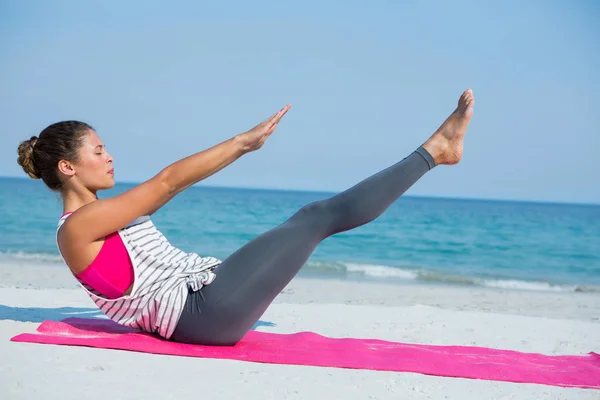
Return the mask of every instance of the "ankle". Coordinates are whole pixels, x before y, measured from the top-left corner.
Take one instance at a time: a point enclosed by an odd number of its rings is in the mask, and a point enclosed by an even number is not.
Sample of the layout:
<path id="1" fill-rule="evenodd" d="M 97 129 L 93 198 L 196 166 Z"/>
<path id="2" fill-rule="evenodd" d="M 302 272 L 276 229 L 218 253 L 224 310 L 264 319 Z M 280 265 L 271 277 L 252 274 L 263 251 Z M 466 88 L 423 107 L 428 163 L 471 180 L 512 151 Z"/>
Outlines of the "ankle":
<path id="1" fill-rule="evenodd" d="M 447 139 L 439 137 L 439 135 L 433 135 L 430 139 L 425 142 L 422 146 L 431 156 L 437 165 L 443 164 L 445 161 L 445 156 L 449 149 L 450 145 Z"/>
<path id="2" fill-rule="evenodd" d="M 417 153 L 425 160 L 429 167 L 429 170 L 433 169 L 437 164 L 434 157 L 429 152 L 429 151 L 422 146 L 420 146 L 414 151 Z"/>

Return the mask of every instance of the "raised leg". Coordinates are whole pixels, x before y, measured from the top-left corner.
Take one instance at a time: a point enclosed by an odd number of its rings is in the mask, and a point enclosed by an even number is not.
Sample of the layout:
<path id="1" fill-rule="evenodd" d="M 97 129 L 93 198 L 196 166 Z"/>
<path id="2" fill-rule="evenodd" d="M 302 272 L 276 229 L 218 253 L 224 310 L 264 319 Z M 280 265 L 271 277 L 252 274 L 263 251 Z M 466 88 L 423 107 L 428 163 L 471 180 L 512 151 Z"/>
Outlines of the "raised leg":
<path id="1" fill-rule="evenodd" d="M 473 101 L 472 93 L 468 91 L 462 95 L 457 109 L 425 144 L 398 163 L 366 179 L 349 189 L 330 198 L 307 205 L 281 225 L 259 236 L 232 254 L 215 270 L 217 277 L 214 282 L 189 296 L 182 316 L 172 339 L 178 341 L 214 345 L 231 345 L 239 341 L 256 322 L 275 298 L 285 287 L 304 265 L 319 243 L 329 236 L 361 226 L 375 219 L 427 172 L 439 164 L 456 164 L 462 155 L 462 140 L 472 113 Z"/>

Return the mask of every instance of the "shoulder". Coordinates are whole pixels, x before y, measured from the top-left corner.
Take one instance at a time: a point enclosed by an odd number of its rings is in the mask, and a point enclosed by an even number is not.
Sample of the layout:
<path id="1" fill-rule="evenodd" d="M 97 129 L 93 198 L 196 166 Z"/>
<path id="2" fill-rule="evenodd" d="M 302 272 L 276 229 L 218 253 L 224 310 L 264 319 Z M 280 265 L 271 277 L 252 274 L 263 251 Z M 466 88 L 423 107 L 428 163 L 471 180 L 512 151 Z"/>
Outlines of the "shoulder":
<path id="1" fill-rule="evenodd" d="M 74 213 L 69 213 L 61 216 L 58 222 L 56 237 L 57 247 L 62 258 L 73 274 L 78 274 L 82 272 L 90 265 L 100 252 L 104 243 L 105 237 L 92 242 L 85 242 L 77 239 L 81 237 L 81 233 L 74 229 L 72 225 L 68 224 L 68 217 Z"/>

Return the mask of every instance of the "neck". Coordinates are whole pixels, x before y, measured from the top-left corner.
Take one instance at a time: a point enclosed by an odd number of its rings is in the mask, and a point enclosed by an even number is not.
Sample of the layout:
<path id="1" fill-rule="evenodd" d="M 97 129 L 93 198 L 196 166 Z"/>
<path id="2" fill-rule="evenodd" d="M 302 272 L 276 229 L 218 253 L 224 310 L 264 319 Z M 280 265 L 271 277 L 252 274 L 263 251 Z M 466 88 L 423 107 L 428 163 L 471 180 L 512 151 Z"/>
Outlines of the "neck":
<path id="1" fill-rule="evenodd" d="M 65 190 L 62 194 L 63 202 L 63 213 L 69 212 L 73 212 L 85 205 L 97 200 L 97 195 L 95 191 L 91 191 L 86 188 L 84 189 L 69 189 Z"/>

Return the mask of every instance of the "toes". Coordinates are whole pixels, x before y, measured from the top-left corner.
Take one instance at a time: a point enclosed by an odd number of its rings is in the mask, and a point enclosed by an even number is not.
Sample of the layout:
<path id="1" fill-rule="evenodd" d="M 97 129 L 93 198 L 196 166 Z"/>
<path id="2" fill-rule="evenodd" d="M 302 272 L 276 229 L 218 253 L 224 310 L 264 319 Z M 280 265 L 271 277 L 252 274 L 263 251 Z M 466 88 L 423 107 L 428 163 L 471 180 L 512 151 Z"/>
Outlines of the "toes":
<path id="1" fill-rule="evenodd" d="M 467 90 L 465 91 L 464 91 L 460 97 L 460 101 L 465 101 L 469 96 L 469 91 Z"/>
<path id="2" fill-rule="evenodd" d="M 464 91 L 462 95 L 461 94 L 460 102 L 465 104 L 467 105 L 471 105 L 474 101 L 474 97 L 472 89 L 466 89 L 468 90 Z"/>

